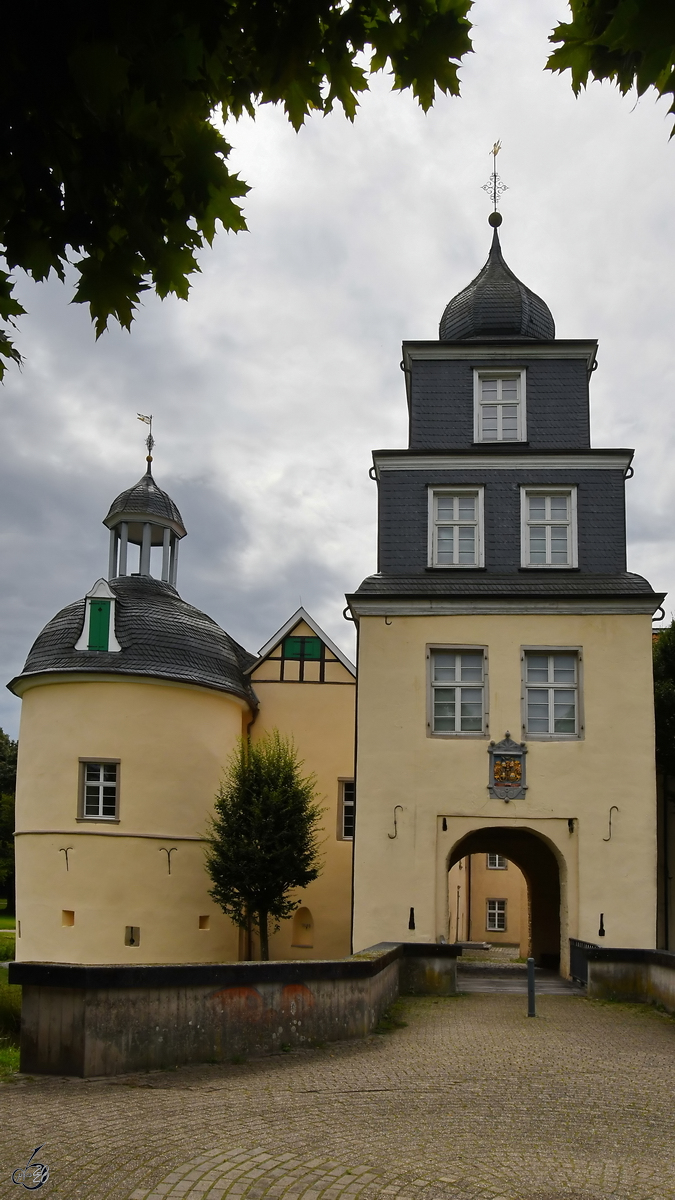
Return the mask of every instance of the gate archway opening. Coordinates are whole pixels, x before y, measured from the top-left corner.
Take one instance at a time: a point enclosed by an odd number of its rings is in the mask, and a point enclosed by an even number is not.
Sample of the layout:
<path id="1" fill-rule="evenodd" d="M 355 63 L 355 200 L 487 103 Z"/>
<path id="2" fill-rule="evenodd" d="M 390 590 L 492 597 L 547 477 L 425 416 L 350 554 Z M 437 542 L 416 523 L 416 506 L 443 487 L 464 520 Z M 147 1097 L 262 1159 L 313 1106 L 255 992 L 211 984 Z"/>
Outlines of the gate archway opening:
<path id="1" fill-rule="evenodd" d="M 461 860 L 473 854 L 498 854 L 511 861 L 521 870 L 527 883 L 530 954 L 534 957 L 537 965 L 550 969 L 559 969 L 561 953 L 560 889 L 560 870 L 556 855 L 544 839 L 528 829 L 518 828 L 488 827 L 475 830 L 466 835 L 454 846 L 447 863 L 448 871 Z"/>

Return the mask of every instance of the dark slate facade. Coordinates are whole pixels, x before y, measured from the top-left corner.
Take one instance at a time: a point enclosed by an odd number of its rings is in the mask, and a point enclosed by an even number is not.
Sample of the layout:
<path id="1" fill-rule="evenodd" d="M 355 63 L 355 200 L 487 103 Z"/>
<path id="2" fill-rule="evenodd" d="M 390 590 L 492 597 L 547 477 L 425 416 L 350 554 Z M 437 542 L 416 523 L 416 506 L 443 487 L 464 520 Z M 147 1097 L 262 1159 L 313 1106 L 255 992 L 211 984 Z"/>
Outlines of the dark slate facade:
<path id="1" fill-rule="evenodd" d="M 403 361 L 409 410 L 409 445 L 407 450 L 383 450 L 373 454 L 379 493 L 378 570 L 349 599 L 356 611 L 365 598 L 483 597 L 542 598 L 643 598 L 646 611 L 656 609 L 660 600 L 647 581 L 626 571 L 625 487 L 633 452 L 629 450 L 592 450 L 590 440 L 589 383 L 596 364 L 596 341 L 556 340 L 552 316 L 543 301 L 517 280 L 504 261 L 496 232 L 488 261 L 474 281 L 445 308 L 438 341 L 403 343 Z M 574 567 L 523 567 L 521 556 L 521 489 L 575 488 L 578 556 Z M 474 487 L 484 488 L 484 565 L 470 568 L 429 566 L 430 488 Z M 526 425 L 522 441 L 477 441 L 474 412 L 481 371 L 507 375 L 523 371 Z"/>

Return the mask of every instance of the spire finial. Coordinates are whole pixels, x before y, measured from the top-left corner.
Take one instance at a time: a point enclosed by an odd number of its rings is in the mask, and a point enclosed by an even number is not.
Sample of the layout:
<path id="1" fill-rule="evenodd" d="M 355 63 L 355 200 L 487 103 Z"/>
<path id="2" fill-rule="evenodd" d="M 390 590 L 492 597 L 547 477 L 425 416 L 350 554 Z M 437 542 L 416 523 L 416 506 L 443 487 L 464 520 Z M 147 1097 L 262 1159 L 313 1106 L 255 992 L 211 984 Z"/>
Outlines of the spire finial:
<path id="1" fill-rule="evenodd" d="M 493 170 L 489 180 L 482 189 L 491 196 L 493 204 L 493 209 L 488 218 L 489 224 L 495 228 L 499 226 L 502 222 L 502 217 L 498 210 L 498 203 L 504 191 L 508 189 L 497 172 L 496 163 L 498 154 L 501 149 L 501 141 L 497 140 L 494 144 L 490 153 L 493 157 Z"/>
<path id="2" fill-rule="evenodd" d="M 148 464 L 147 469 L 147 475 L 151 474 L 152 452 L 155 442 L 152 433 L 152 424 L 153 418 L 152 414 L 146 415 L 138 413 L 137 416 L 139 420 L 149 426 L 149 432 L 145 441 L 148 453 L 147 452 L 146 460 Z"/>

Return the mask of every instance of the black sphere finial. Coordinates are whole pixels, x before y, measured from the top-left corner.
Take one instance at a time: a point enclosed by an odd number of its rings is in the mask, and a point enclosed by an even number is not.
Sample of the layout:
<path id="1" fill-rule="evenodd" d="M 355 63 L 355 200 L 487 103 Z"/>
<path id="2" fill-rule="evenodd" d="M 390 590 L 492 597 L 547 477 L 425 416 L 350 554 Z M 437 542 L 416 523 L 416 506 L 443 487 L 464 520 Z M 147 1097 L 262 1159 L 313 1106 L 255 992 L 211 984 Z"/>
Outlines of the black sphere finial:
<path id="1" fill-rule="evenodd" d="M 494 211 L 489 214 L 488 219 L 489 225 L 494 228 L 499 227 L 502 223 L 503 218 L 501 213 L 497 211 Z"/>

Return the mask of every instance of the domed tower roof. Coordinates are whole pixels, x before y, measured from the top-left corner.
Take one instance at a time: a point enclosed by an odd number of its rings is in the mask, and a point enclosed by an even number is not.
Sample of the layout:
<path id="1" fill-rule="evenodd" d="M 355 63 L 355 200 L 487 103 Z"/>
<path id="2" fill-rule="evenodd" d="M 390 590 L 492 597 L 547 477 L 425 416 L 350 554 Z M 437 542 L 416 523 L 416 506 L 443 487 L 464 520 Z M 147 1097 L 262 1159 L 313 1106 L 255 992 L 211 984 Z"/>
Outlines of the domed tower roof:
<path id="1" fill-rule="evenodd" d="M 516 339 L 550 341 L 555 339 L 555 324 L 551 313 L 545 302 L 518 279 L 505 262 L 501 249 L 497 227 L 501 219 L 499 213 L 492 213 L 490 222 L 495 228 L 488 261 L 471 283 L 448 303 L 440 322 L 439 337 L 441 341 L 494 340 Z"/>
<path id="2" fill-rule="evenodd" d="M 257 708 L 257 700 L 245 672 L 256 660 L 208 616 L 182 600 L 172 585 L 148 576 L 128 576 L 115 579 L 109 585 L 116 604 L 115 631 L 119 651 L 88 652 L 76 649 L 86 618 L 86 598 L 70 604 L 49 621 L 32 646 L 21 674 L 9 684 L 10 690 L 21 695 L 23 682 L 40 675 L 97 674 L 154 678 L 186 683 L 233 694 L 243 699 L 253 708 Z"/>
<path id="3" fill-rule="evenodd" d="M 137 523 L 149 520 L 167 525 L 175 531 L 179 537 L 185 536 L 186 530 L 179 510 L 169 495 L 158 486 L 152 475 L 150 462 L 148 462 L 147 471 L 136 484 L 122 492 L 112 503 L 103 523 L 110 529 L 124 521 Z"/>

